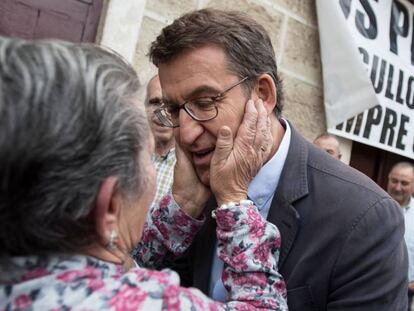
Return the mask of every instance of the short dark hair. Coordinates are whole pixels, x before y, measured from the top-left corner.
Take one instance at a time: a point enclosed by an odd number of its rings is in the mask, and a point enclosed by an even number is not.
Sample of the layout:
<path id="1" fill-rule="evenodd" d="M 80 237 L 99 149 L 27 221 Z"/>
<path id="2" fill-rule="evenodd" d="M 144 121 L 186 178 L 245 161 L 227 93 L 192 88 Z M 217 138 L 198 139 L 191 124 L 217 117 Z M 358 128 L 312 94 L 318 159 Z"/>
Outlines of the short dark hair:
<path id="1" fill-rule="evenodd" d="M 0 37 L 0 225 L 0 256 L 20 256 L 78 251 L 96 241 L 96 233 L 93 214 L 96 198 L 103 181 L 110 176 L 118 177 L 117 191 L 126 199 L 132 199 L 142 194 L 146 180 L 140 160 L 149 136 L 149 129 L 144 110 L 136 101 L 137 92 L 140 86 L 134 69 L 114 53 L 92 45 L 75 44 L 53 40 L 33 42 Z"/>
<path id="2" fill-rule="evenodd" d="M 161 33 L 151 45 L 149 53 L 150 58 L 157 67 L 161 64 L 170 62 L 177 56 L 186 51 L 209 44 L 213 44 L 223 48 L 228 59 L 228 69 L 241 78 L 246 77 L 255 78 L 264 73 L 271 75 L 275 83 L 277 92 L 277 101 L 275 110 L 276 116 L 280 117 L 283 109 L 283 98 L 282 81 L 278 75 L 275 55 L 271 41 L 264 27 L 244 13 L 235 11 L 225 11 L 214 9 L 202 9 L 185 14 L 163 29 Z M 244 84 L 247 91 L 251 92 L 255 83 L 255 79 L 250 79 Z"/>

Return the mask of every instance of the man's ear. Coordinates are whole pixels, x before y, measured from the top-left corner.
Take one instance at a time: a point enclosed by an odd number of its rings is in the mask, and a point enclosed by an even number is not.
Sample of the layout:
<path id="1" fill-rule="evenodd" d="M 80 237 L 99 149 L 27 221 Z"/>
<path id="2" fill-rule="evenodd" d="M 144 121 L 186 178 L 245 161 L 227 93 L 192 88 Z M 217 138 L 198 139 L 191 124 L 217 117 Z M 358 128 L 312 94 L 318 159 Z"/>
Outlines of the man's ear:
<path id="1" fill-rule="evenodd" d="M 116 197 L 116 185 L 118 181 L 116 177 L 108 177 L 102 183 L 98 193 L 95 205 L 95 217 L 96 231 L 99 237 L 99 239 L 103 244 L 107 243 L 111 234 L 112 230 L 116 229 L 117 223 L 118 218 L 120 210 L 120 205 Z"/>
<path id="2" fill-rule="evenodd" d="M 263 102 L 268 114 L 271 114 L 276 106 L 277 105 L 276 86 L 274 81 L 270 74 L 264 73 L 266 74 L 262 74 L 257 78 L 256 83 L 256 85 L 254 90 L 258 98 L 262 99 Z"/>

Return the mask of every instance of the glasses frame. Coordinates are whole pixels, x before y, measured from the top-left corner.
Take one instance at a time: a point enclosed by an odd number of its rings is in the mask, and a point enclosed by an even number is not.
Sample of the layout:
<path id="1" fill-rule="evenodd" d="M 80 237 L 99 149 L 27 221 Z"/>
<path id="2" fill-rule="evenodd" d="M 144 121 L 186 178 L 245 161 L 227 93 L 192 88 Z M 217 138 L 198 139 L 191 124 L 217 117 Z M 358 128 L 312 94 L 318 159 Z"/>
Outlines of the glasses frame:
<path id="1" fill-rule="evenodd" d="M 239 81 L 214 96 L 207 96 L 202 98 L 210 98 L 213 103 L 215 111 L 215 115 L 213 117 L 206 119 L 201 119 L 194 115 L 192 111 L 188 108 L 188 104 L 194 101 L 194 99 L 187 100 L 183 104 L 179 106 L 179 110 L 184 109 L 190 117 L 196 121 L 200 122 L 204 122 L 209 121 L 217 117 L 218 113 L 217 103 L 220 102 L 227 93 L 234 88 L 239 85 L 246 81 L 250 76 L 246 76 Z M 161 107 L 154 110 L 154 113 L 162 124 L 163 126 L 171 128 L 176 128 L 180 125 L 174 125 L 170 119 L 166 116 L 168 113 L 166 107 L 161 106 Z"/>

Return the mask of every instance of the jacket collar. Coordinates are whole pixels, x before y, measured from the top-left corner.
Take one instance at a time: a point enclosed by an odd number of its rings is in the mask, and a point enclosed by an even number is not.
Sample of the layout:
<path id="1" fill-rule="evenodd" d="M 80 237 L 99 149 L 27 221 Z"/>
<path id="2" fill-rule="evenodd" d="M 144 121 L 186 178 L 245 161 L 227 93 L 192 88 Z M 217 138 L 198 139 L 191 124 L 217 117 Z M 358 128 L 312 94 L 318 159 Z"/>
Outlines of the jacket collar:
<path id="1" fill-rule="evenodd" d="M 295 239 L 299 227 L 300 215 L 292 204 L 299 199 L 305 196 L 309 193 L 308 184 L 307 168 L 308 160 L 308 142 L 289 124 L 291 128 L 291 141 L 286 161 L 281 174 L 278 187 L 272 202 L 268 217 L 268 221 L 276 224 L 281 234 L 282 239 L 279 262 L 279 269 L 281 269 L 290 251 Z"/>

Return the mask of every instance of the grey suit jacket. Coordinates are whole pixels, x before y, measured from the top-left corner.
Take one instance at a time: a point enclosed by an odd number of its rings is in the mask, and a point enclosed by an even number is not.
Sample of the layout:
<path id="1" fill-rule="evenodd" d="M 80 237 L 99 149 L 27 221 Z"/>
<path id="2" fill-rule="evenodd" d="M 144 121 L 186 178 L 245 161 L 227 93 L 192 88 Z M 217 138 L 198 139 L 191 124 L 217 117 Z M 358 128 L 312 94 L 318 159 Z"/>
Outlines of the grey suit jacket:
<path id="1" fill-rule="evenodd" d="M 308 142 L 291 126 L 292 133 L 289 151 L 267 220 L 277 225 L 281 233 L 282 241 L 279 269 L 286 282 L 288 291 L 288 303 L 290 311 L 325 310 L 381 310 L 388 311 L 407 310 L 407 275 L 408 263 L 404 238 L 404 222 L 400 207 L 380 188 L 366 176 L 334 159 L 325 152 L 318 149 Z M 213 197 L 205 208 L 206 222 L 186 255 L 179 259 L 167 260 L 167 265 L 179 272 L 183 285 L 196 287 L 208 294 L 212 261 L 216 239 L 215 224 L 209 213 L 216 205 Z"/>

